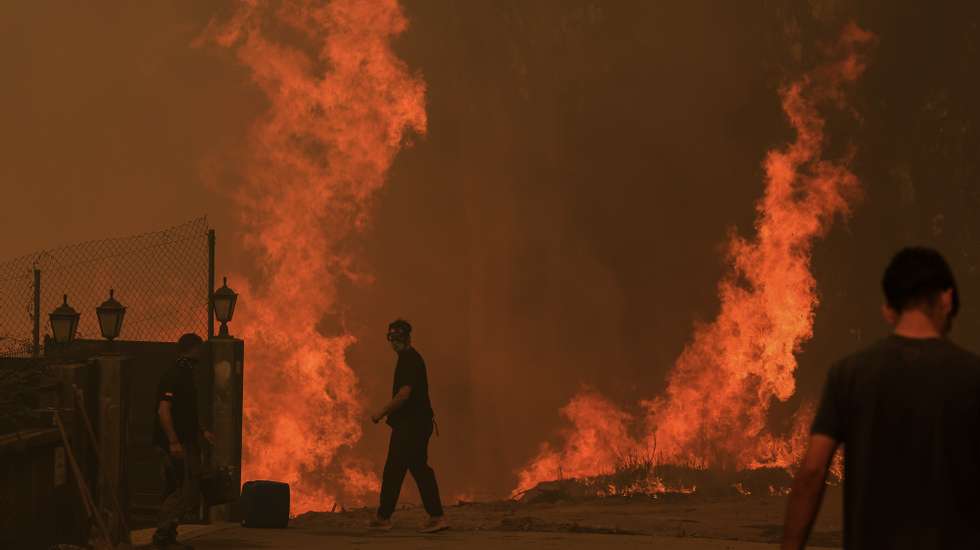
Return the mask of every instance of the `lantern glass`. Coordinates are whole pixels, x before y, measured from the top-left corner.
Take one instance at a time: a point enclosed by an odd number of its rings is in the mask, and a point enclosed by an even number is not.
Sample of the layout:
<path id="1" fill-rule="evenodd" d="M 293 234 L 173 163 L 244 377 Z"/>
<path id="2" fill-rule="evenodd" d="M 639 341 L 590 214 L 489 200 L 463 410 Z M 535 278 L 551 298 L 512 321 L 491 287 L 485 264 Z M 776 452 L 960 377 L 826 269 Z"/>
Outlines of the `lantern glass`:
<path id="1" fill-rule="evenodd" d="M 57 343 L 61 344 L 67 341 L 70 327 L 70 320 L 63 318 L 50 318 L 53 336 Z"/>
<path id="2" fill-rule="evenodd" d="M 63 304 L 54 310 L 49 316 L 52 332 L 55 342 L 60 345 L 68 345 L 74 340 L 77 330 L 80 314 L 67 304 L 67 296 L 65 294 Z"/>
<path id="3" fill-rule="evenodd" d="M 125 310 L 109 310 L 107 311 L 98 311 L 98 317 L 102 336 L 107 339 L 112 340 L 120 335 L 122 322 Z"/>
<path id="4" fill-rule="evenodd" d="M 233 290 L 227 287 L 227 278 L 224 278 L 222 287 L 216 290 L 213 295 L 213 302 L 215 318 L 222 323 L 226 323 L 232 320 L 238 296 Z"/>
<path id="5" fill-rule="evenodd" d="M 102 336 L 110 341 L 119 336 L 126 310 L 114 297 L 114 291 L 110 289 L 110 294 L 109 299 L 102 303 L 96 310 Z"/>
<path id="6" fill-rule="evenodd" d="M 228 323 L 232 319 L 234 311 L 234 297 L 216 294 L 214 298 L 214 304 L 215 318 L 220 322 Z"/>
<path id="7" fill-rule="evenodd" d="M 59 344 L 69 344 L 73 339 L 76 326 L 76 321 L 75 321 L 69 317 L 61 316 L 53 316 L 50 321 L 54 339 Z"/>

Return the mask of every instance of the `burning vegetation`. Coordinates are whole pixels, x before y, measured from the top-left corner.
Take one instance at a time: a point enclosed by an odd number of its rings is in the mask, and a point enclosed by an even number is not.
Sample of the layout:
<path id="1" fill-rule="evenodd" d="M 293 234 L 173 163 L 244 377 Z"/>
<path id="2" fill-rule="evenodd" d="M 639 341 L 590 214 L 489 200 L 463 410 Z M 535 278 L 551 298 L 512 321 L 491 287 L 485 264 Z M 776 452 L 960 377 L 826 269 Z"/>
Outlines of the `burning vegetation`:
<path id="1" fill-rule="evenodd" d="M 780 89 L 783 110 L 797 137 L 790 143 L 765 155 L 765 193 L 756 206 L 755 237 L 750 239 L 731 233 L 727 248 L 728 273 L 717 285 L 721 306 L 715 321 L 695 327 L 693 338 L 672 367 L 664 394 L 640 403 L 642 412 L 634 415 L 592 390 L 584 390 L 560 411 L 570 423 L 559 448 L 543 443 L 537 456 L 520 472 L 515 497 L 546 481 L 577 477 L 598 493 L 694 491 L 698 483 L 680 481 L 695 471 L 744 472 L 792 469 L 804 452 L 813 405 L 805 403 L 796 413 L 790 433 L 778 436 L 768 429 L 769 411 L 774 400 L 786 401 L 795 393 L 796 354 L 812 336 L 813 318 L 818 299 L 810 264 L 812 243 L 827 232 L 835 218 L 848 215 L 860 195 L 859 181 L 849 169 L 850 155 L 835 160 L 824 159 L 826 120 L 821 108 L 846 109 L 845 90 L 862 74 L 873 35 L 850 23 L 828 53 L 832 60 Z M 758 474 L 743 473 L 729 482 L 741 492 L 755 492 L 745 484 Z M 780 492 L 788 480 L 779 476 L 779 483 L 764 483 L 770 492 Z M 638 469 L 636 460 L 622 460 L 624 456 L 645 456 Z"/>

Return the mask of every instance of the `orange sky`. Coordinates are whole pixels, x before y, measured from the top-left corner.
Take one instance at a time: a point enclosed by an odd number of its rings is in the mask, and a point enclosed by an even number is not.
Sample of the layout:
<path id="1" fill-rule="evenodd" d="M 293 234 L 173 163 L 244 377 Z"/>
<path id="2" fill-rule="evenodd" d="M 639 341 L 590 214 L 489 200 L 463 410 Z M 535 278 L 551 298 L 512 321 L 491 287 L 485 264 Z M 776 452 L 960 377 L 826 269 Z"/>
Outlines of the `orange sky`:
<path id="1" fill-rule="evenodd" d="M 232 146 L 261 106 L 257 92 L 250 89 L 239 68 L 189 45 L 214 12 L 215 3 L 156 1 L 93 6 L 75 2 L 9 2 L 0 7 L 0 63 L 5 69 L 5 85 L 0 88 L 0 104 L 4 105 L 0 138 L 3 161 L 0 170 L 9 211 L 3 216 L 0 250 L 6 258 L 77 241 L 127 235 L 165 228 L 207 213 L 217 228 L 227 230 L 231 218 L 220 197 L 203 188 L 199 165 L 210 155 Z"/>

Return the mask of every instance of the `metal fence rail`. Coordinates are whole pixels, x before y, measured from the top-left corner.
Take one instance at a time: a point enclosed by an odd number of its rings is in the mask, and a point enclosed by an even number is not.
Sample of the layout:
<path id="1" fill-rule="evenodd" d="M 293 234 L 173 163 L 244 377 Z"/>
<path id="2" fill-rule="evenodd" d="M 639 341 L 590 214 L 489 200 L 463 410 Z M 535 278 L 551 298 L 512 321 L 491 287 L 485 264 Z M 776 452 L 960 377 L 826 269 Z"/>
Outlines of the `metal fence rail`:
<path id="1" fill-rule="evenodd" d="M 48 313 L 62 303 L 62 295 L 67 294 L 69 304 L 81 313 L 78 331 L 78 338 L 99 338 L 101 334 L 94 309 L 109 296 L 109 290 L 114 289 L 116 298 L 128 308 L 120 339 L 144 341 L 175 341 L 183 332 L 194 331 L 207 337 L 209 333 L 209 290 L 212 284 L 213 233 L 209 231 L 206 218 L 200 218 L 166 230 L 129 237 L 91 241 L 28 255 L 0 264 L 0 357 L 23 357 L 42 352 L 46 334 L 50 333 Z"/>

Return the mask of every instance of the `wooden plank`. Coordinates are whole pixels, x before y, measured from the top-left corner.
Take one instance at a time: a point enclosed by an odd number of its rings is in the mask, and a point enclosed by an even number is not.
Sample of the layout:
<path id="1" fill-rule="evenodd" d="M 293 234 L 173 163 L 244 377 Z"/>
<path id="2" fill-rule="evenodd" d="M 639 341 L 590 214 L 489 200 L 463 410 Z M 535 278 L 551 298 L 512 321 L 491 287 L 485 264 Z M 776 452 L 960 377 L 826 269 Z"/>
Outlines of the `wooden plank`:
<path id="1" fill-rule="evenodd" d="M 68 414 L 64 411 L 75 408 L 74 399 L 74 388 L 78 387 L 88 395 L 92 395 L 94 391 L 94 366 L 83 362 L 54 365 L 59 371 L 59 408 L 63 414 L 62 418 L 69 438 L 74 444 L 73 448 L 75 460 L 80 470 L 90 483 L 95 482 L 92 470 L 94 449 L 89 445 L 77 409 Z M 72 506 L 71 510 L 66 512 L 65 524 L 70 530 L 72 539 L 78 541 L 88 541 L 93 524 L 87 520 L 88 514 L 82 501 L 72 498 L 70 501 Z"/>
<path id="2" fill-rule="evenodd" d="M 53 428 L 38 428 L 40 429 L 24 430 L 0 435 L 0 455 L 9 452 L 22 452 L 28 448 L 38 445 L 43 445 L 52 443 L 58 440 L 60 437 L 57 430 Z"/>
<path id="3" fill-rule="evenodd" d="M 105 547 L 110 549 L 114 547 L 108 528 L 101 514 L 95 504 L 90 490 L 75 458 L 75 455 L 58 411 L 54 411 L 54 420 L 60 432 L 67 456 L 82 499 L 90 518 L 95 520 L 105 543 Z"/>
<path id="4" fill-rule="evenodd" d="M 100 469 L 103 461 L 99 444 L 97 439 L 90 419 L 86 411 L 84 396 L 83 392 L 75 386 L 76 410 L 81 412 L 80 416 L 83 420 L 83 423 L 89 436 L 92 448 L 96 450 L 96 459 Z M 113 485 L 114 482 L 110 479 L 109 482 L 109 491 L 113 508 L 121 524 L 123 540 L 127 542 L 131 542 L 130 529 L 118 497 L 118 492 L 117 485 Z"/>

